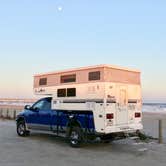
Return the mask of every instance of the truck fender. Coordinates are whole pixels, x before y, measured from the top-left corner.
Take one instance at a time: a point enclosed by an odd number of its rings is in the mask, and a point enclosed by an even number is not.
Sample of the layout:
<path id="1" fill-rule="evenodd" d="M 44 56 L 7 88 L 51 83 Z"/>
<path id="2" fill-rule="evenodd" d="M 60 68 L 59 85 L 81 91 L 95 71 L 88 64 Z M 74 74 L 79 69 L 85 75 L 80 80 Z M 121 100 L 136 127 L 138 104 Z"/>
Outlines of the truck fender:
<path id="1" fill-rule="evenodd" d="M 17 123 L 21 121 L 22 121 L 26 122 L 24 117 L 22 116 L 18 116 L 16 119 L 16 121 Z"/>
<path id="2" fill-rule="evenodd" d="M 26 128 L 28 131 L 28 125 L 27 127 L 26 121 L 24 116 L 18 116 L 16 119 L 16 121 L 17 125 L 20 121 L 24 121 L 25 123 Z"/>

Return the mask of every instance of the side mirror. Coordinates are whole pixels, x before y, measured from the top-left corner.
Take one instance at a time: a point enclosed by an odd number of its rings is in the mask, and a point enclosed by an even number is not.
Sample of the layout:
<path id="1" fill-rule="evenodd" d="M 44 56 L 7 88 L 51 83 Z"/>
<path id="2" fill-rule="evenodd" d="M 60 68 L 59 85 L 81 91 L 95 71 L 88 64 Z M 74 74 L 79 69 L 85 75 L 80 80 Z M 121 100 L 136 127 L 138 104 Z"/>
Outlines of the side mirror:
<path id="1" fill-rule="evenodd" d="M 29 105 L 25 105 L 24 109 L 29 110 L 31 109 L 31 106 Z"/>

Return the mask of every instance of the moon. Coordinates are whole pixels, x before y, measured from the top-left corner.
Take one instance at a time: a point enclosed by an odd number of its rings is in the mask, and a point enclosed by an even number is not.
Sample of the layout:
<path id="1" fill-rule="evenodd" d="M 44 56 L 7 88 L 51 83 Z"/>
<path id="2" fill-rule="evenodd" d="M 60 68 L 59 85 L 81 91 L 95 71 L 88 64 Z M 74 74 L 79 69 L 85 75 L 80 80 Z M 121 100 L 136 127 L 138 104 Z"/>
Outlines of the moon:
<path id="1" fill-rule="evenodd" d="M 62 6 L 58 6 L 58 8 L 57 8 L 60 13 L 63 9 Z"/>

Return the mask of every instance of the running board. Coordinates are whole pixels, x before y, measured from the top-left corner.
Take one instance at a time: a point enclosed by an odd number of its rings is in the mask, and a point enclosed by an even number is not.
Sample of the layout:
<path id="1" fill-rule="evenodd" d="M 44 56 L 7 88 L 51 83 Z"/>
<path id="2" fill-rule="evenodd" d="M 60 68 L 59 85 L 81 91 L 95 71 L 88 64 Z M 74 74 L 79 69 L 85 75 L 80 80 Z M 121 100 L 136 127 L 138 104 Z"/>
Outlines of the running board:
<path id="1" fill-rule="evenodd" d="M 57 131 L 45 131 L 41 130 L 43 131 L 39 130 L 29 130 L 35 133 L 43 134 L 54 135 L 54 136 L 66 138 L 66 132 L 64 131 L 59 131 L 57 134 Z"/>

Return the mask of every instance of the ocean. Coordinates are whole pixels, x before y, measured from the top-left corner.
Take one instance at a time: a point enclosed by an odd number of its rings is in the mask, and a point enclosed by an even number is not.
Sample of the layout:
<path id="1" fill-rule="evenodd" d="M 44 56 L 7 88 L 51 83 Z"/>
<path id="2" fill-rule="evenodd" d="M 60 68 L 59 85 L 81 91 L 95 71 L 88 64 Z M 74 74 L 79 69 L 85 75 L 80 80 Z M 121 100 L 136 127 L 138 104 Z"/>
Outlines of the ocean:
<path id="1" fill-rule="evenodd" d="M 166 113 L 166 103 L 144 103 L 142 109 L 143 112 L 147 112 L 160 113 Z"/>

